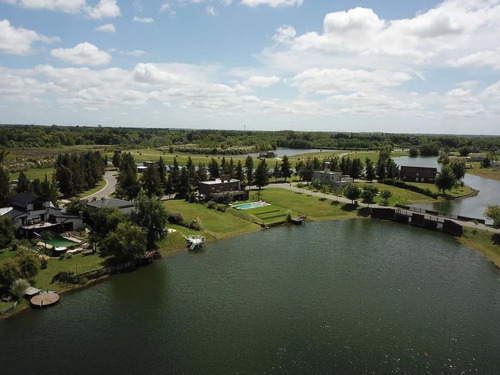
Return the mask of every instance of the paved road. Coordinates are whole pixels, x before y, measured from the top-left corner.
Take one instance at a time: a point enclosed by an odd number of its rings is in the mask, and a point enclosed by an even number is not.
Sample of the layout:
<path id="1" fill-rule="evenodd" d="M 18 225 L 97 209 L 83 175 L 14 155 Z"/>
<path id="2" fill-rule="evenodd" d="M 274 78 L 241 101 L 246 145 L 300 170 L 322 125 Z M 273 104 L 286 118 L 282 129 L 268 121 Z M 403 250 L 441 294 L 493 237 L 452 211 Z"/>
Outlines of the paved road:
<path id="1" fill-rule="evenodd" d="M 118 172 L 114 171 L 107 171 L 103 177 L 106 182 L 106 184 L 103 189 L 97 192 L 85 197 L 84 198 L 88 200 L 95 198 L 97 199 L 110 197 L 111 195 L 115 190 L 116 185 L 117 181 L 115 175 Z"/>

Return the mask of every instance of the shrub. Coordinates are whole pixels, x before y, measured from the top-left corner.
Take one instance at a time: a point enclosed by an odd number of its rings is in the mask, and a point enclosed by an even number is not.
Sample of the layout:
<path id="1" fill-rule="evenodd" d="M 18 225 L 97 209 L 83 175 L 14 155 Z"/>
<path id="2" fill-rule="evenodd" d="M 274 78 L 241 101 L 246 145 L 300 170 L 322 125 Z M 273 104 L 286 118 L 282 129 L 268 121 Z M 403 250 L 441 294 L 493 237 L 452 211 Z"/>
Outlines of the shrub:
<path id="1" fill-rule="evenodd" d="M 217 207 L 217 203 L 214 201 L 209 201 L 207 204 L 207 208 L 212 209 L 216 209 Z"/>
<path id="2" fill-rule="evenodd" d="M 195 218 L 197 219 L 192 219 L 187 225 L 188 228 L 193 229 L 197 231 L 199 231 L 203 229 L 202 227 L 202 223 L 200 218 Z"/>

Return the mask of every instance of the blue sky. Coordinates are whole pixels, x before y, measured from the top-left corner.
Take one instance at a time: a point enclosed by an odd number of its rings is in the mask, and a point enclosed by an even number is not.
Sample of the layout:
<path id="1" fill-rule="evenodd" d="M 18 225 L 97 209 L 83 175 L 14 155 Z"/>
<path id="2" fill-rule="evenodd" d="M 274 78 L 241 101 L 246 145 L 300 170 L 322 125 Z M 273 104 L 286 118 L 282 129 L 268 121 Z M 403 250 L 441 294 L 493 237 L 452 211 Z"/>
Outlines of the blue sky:
<path id="1" fill-rule="evenodd" d="M 221 129 L 278 130 L 477 134 L 500 134 L 500 0 L 459 0 L 433 1 L 367 0 L 361 1 L 291 0 L 0 0 L 0 123 L 41 124 Z"/>

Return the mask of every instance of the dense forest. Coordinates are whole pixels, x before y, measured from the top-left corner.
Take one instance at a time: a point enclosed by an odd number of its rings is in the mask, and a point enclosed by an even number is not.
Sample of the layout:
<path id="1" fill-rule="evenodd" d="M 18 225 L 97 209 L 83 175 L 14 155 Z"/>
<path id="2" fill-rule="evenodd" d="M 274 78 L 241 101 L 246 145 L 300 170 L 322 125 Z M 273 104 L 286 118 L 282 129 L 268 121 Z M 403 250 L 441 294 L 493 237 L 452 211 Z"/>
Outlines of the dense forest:
<path id="1" fill-rule="evenodd" d="M 101 145 L 118 146 L 123 149 L 135 147 L 171 148 L 177 152 L 225 154 L 243 154 L 253 151 L 259 151 L 280 148 L 289 148 L 306 149 L 310 148 L 327 149 L 378 149 L 387 143 L 395 147 L 420 147 L 430 143 L 440 148 L 459 149 L 463 147 L 470 147 L 472 151 L 496 151 L 500 149 L 500 136 L 429 135 L 409 134 L 327 132 L 265 131 L 208 130 L 180 129 L 126 128 L 67 126 L 13 125 L 0 125 L 0 146 L 8 148 L 20 147 L 31 148 L 49 148 L 65 146 L 90 145 Z"/>

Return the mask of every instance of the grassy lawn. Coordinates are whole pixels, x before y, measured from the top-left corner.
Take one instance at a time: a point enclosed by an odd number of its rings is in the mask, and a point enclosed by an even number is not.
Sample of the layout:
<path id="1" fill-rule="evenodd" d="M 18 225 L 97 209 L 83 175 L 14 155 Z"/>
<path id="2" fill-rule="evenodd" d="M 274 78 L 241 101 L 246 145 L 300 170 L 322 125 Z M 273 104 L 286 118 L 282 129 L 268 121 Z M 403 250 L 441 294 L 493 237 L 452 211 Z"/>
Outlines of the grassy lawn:
<path id="1" fill-rule="evenodd" d="M 475 230 L 471 228 L 464 228 L 463 236 L 456 239 L 461 243 L 467 246 L 480 252 L 494 263 L 498 267 L 500 267 L 500 235 L 490 233 L 485 231 L 479 230 Z"/>
<path id="2" fill-rule="evenodd" d="M 268 225 L 270 224 L 283 222 L 286 220 L 287 212 L 288 211 L 280 207 L 272 204 L 268 206 L 254 208 L 245 210 L 239 210 L 235 213 L 233 208 L 230 212 L 239 216 L 243 215 L 247 215 L 251 217 L 256 221 L 260 223 Z"/>
<path id="3" fill-rule="evenodd" d="M 493 180 L 498 181 L 500 181 L 500 171 L 499 169 L 491 168 L 480 168 L 480 163 L 478 162 L 474 162 L 476 163 L 469 163 L 472 164 L 473 168 L 469 169 L 466 170 L 466 173 Z"/>
<path id="4" fill-rule="evenodd" d="M 428 189 L 435 193 L 439 193 L 441 197 L 444 197 L 448 199 L 453 198 L 457 198 L 476 194 L 474 189 L 465 185 L 463 187 L 459 186 L 455 187 L 450 190 L 447 190 L 445 196 L 439 191 L 435 184 L 426 183 L 412 182 L 407 182 L 407 183 L 424 189 Z"/>
<path id="5" fill-rule="evenodd" d="M 200 232 L 190 232 L 207 236 L 207 242 L 211 242 L 244 233 L 257 230 L 259 226 L 242 218 L 238 217 L 231 213 L 232 209 L 228 207 L 225 213 L 214 209 L 208 209 L 205 205 L 192 203 L 189 203 L 183 200 L 171 200 L 163 202 L 169 213 L 181 213 L 186 224 L 193 219 L 201 219 L 203 230 Z"/>
<path id="6" fill-rule="evenodd" d="M 141 150 L 125 150 L 121 152 L 130 152 L 136 163 L 141 163 L 147 161 L 158 161 L 161 156 L 166 165 L 172 165 L 175 156 L 180 167 L 185 166 L 189 156 L 195 165 L 202 163 L 206 165 L 211 161 L 212 157 L 216 159 L 219 164 L 224 156 L 228 162 L 232 156 L 235 165 L 239 159 L 244 164 L 247 155 L 229 156 L 197 154 L 179 153 L 180 152 L 169 153 L 165 153 L 152 149 L 143 149 Z M 113 153 L 108 153 L 107 156 L 109 161 L 113 157 Z M 255 157 L 254 166 L 258 160 Z"/>
<path id="7" fill-rule="evenodd" d="M 262 199 L 274 205 L 282 208 L 284 212 L 291 210 L 293 217 L 300 215 L 307 216 L 307 220 L 314 221 L 356 217 L 356 212 L 347 211 L 342 209 L 343 205 L 342 204 L 336 205 L 331 200 L 327 200 L 314 196 L 308 195 L 307 192 L 303 193 L 299 193 L 283 189 L 275 188 L 264 188 L 262 194 Z"/>
<path id="8" fill-rule="evenodd" d="M 54 168 L 43 168 L 39 169 L 37 168 L 35 169 L 31 169 L 24 171 L 24 172 L 28 179 L 32 180 L 37 178 L 41 180 L 45 179 L 45 174 L 49 180 L 52 178 L 52 174 L 54 173 Z M 10 174 L 10 181 L 18 179 L 19 175 L 19 172 L 15 172 Z"/>

